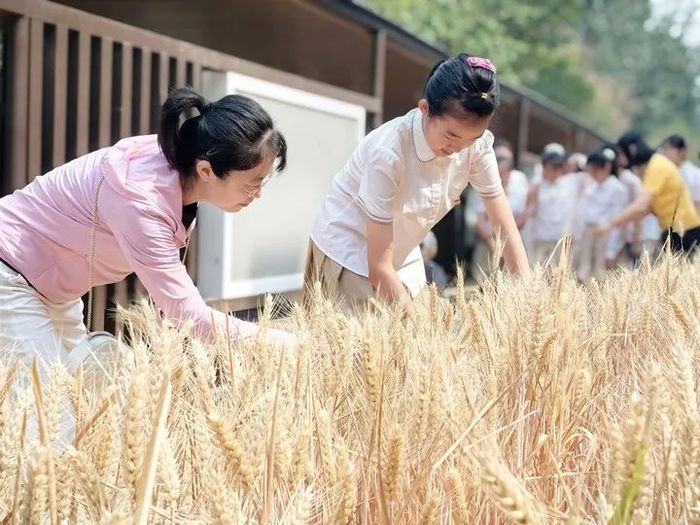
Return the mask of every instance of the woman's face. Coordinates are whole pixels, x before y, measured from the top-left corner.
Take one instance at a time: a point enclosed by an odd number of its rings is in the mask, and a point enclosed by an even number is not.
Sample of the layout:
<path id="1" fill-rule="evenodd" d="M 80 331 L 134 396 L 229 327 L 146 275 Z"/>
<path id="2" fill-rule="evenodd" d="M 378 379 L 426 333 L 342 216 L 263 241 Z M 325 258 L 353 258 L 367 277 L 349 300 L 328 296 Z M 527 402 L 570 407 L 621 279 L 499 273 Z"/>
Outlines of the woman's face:
<path id="1" fill-rule="evenodd" d="M 439 157 L 445 157 L 467 148 L 483 135 L 490 125 L 491 117 L 461 119 L 445 114 L 438 117 L 429 115 L 427 101 L 423 98 L 419 103 L 419 108 L 423 117 L 423 128 L 427 142 L 432 151 Z"/>
<path id="2" fill-rule="evenodd" d="M 210 203 L 224 211 L 232 213 L 237 212 L 246 207 L 262 195 L 262 187 L 270 179 L 274 172 L 275 155 L 271 152 L 266 155 L 258 166 L 248 170 L 229 171 L 223 179 L 215 176 L 208 161 L 198 161 L 197 165 L 198 179 L 202 198 L 200 200 Z"/>

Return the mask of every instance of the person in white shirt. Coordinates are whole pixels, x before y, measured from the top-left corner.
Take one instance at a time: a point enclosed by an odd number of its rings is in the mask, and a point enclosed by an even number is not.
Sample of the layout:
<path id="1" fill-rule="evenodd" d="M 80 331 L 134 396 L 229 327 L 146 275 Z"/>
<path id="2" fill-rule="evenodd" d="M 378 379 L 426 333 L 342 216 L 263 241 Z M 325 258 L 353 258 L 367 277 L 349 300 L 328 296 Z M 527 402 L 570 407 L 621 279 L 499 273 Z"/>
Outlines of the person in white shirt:
<path id="1" fill-rule="evenodd" d="M 521 274 L 529 272 L 526 254 L 514 218 L 503 190 L 493 149 L 493 135 L 488 129 L 500 99 L 500 90 L 495 68 L 489 60 L 464 54 L 437 63 L 426 82 L 424 97 L 413 110 L 384 124 L 367 135 L 335 178 L 313 225 L 305 274 L 306 291 L 316 282 L 346 310 L 365 304 L 374 296 L 389 303 L 396 302 L 412 310 L 410 299 L 425 284 L 425 273 L 418 246 L 428 231 L 460 201 L 460 196 L 469 183 L 484 197 L 486 211 L 494 227 L 500 231 L 505 241 L 505 262 L 510 271 Z"/>
<path id="2" fill-rule="evenodd" d="M 635 267 L 639 263 L 640 257 L 643 253 L 648 253 L 652 261 L 657 255 L 661 231 L 658 220 L 653 214 L 649 213 L 644 218 L 633 221 L 623 228 L 623 236 L 625 243 L 625 247 L 617 262 L 622 265 Z M 618 168 L 620 182 L 624 184 L 627 191 L 626 205 L 633 203 L 640 195 L 643 190 L 641 179 L 630 170 Z"/>
<path id="3" fill-rule="evenodd" d="M 423 260 L 427 283 L 434 284 L 440 293 L 448 286 L 448 278 L 444 269 L 433 260 L 437 255 L 438 251 L 438 242 L 434 233 L 430 230 L 419 246 Z"/>
<path id="4" fill-rule="evenodd" d="M 700 168 L 691 162 L 687 160 L 687 145 L 685 139 L 679 135 L 672 135 L 665 139 L 659 149 L 659 152 L 663 154 L 673 162 L 679 169 L 681 175 L 687 185 L 692 199 L 696 209 L 700 215 Z"/>
<path id="5" fill-rule="evenodd" d="M 552 142 L 545 145 L 542 151 L 540 158 L 551 153 L 556 153 L 566 158 L 566 150 L 562 144 L 556 142 Z M 534 165 L 532 175 L 530 181 L 533 186 L 541 182 L 542 178 L 543 166 L 541 160 Z M 567 173 L 568 169 L 567 165 L 562 172 Z"/>
<path id="6" fill-rule="evenodd" d="M 526 210 L 529 185 L 526 175 L 520 171 L 513 169 L 514 160 L 512 151 L 507 143 L 499 143 L 494 147 L 500 178 L 518 228 L 522 229 L 526 219 Z M 467 214 L 467 218 L 472 217 L 474 222 L 470 224 L 476 232 L 476 240 L 470 266 L 470 272 L 472 276 L 479 278 L 485 275 L 489 265 L 495 239 L 494 231 L 485 209 L 483 200 L 477 193 L 473 193 L 473 198 L 469 202 L 471 208 Z"/>
<path id="7" fill-rule="evenodd" d="M 574 234 L 576 207 L 582 184 L 579 174 L 566 174 L 567 159 L 565 154 L 557 150 L 543 152 L 541 161 L 542 165 L 542 179 L 532 183 L 528 198 L 528 209 L 527 213 L 532 241 L 532 261 L 543 264 L 555 260 L 552 256 L 561 238 Z"/>
<path id="8" fill-rule="evenodd" d="M 624 244 L 623 232 L 618 228 L 611 230 L 607 235 L 595 236 L 594 231 L 596 227 L 607 222 L 624 209 L 629 198 L 627 188 L 617 178 L 616 152 L 611 147 L 605 147 L 592 153 L 588 157 L 586 167 L 589 176 L 583 188 L 580 206 L 580 220 L 575 245 L 575 270 L 579 281 L 586 281 L 592 278 L 600 280 L 604 278 L 607 270 L 614 263 Z"/>
<path id="9" fill-rule="evenodd" d="M 567 165 L 570 173 L 582 173 L 586 171 L 587 159 L 587 155 L 579 152 L 575 152 L 569 155 Z"/>

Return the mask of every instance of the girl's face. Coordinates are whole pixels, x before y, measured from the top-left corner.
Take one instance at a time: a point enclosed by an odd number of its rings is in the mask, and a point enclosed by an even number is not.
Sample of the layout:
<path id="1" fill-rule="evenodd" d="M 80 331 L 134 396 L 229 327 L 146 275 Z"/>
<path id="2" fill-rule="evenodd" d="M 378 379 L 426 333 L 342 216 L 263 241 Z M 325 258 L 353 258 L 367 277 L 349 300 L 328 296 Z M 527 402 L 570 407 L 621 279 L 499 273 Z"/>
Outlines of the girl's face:
<path id="1" fill-rule="evenodd" d="M 491 117 L 477 117 L 465 119 L 456 118 L 446 114 L 436 117 L 429 114 L 427 101 L 422 98 L 418 105 L 423 118 L 423 129 L 428 145 L 438 157 L 446 157 L 469 147 L 484 134 L 491 122 Z"/>
<path id="2" fill-rule="evenodd" d="M 552 182 L 565 174 L 565 166 L 556 164 L 547 163 L 542 166 L 542 175 L 545 180 Z"/>
<path id="3" fill-rule="evenodd" d="M 610 165 L 598 166 L 593 164 L 589 164 L 585 167 L 590 176 L 595 180 L 600 182 L 604 180 L 611 175 L 611 170 Z"/>
<path id="4" fill-rule="evenodd" d="M 232 213 L 237 212 L 246 207 L 262 195 L 262 189 L 274 173 L 275 155 L 271 152 L 263 158 L 259 165 L 249 170 L 231 171 L 223 179 L 218 177 L 214 174 L 208 161 L 201 160 L 196 163 L 198 191 L 201 201 L 210 203 L 224 211 Z"/>

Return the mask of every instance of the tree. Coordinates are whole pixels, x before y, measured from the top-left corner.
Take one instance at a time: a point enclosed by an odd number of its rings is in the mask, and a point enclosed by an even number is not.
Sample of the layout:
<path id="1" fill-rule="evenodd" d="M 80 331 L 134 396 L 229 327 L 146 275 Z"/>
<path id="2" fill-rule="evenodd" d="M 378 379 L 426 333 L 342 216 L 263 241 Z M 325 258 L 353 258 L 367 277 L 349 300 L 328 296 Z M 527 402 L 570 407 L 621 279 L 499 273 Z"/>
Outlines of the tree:
<path id="1" fill-rule="evenodd" d="M 700 79 L 700 53 L 689 49 L 682 43 L 683 29 L 692 17 L 692 10 L 653 22 L 648 0 L 573 0 L 562 3 L 557 0 L 526 1 L 478 0 L 433 0 L 364 0 L 365 4 L 382 15 L 452 52 L 465 51 L 490 57 L 496 64 L 503 79 L 532 88 L 576 113 L 608 135 L 613 135 L 632 125 L 652 135 L 674 123 L 680 130 L 700 126 L 700 86 L 695 79 Z"/>

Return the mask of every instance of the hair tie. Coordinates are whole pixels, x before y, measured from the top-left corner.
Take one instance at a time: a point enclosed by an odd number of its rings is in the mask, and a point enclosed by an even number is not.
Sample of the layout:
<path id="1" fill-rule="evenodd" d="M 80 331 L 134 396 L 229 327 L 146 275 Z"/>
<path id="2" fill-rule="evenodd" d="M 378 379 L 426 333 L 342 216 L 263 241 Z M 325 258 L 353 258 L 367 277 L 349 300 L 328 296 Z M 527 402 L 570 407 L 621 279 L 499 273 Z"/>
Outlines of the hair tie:
<path id="1" fill-rule="evenodd" d="M 495 66 L 489 59 L 473 56 L 468 56 L 467 59 L 467 63 L 472 67 L 485 69 L 495 74 L 496 70 Z"/>
<path id="2" fill-rule="evenodd" d="M 485 100 L 489 100 L 488 99 L 489 94 L 486 92 L 482 92 L 481 94 L 481 98 Z"/>

